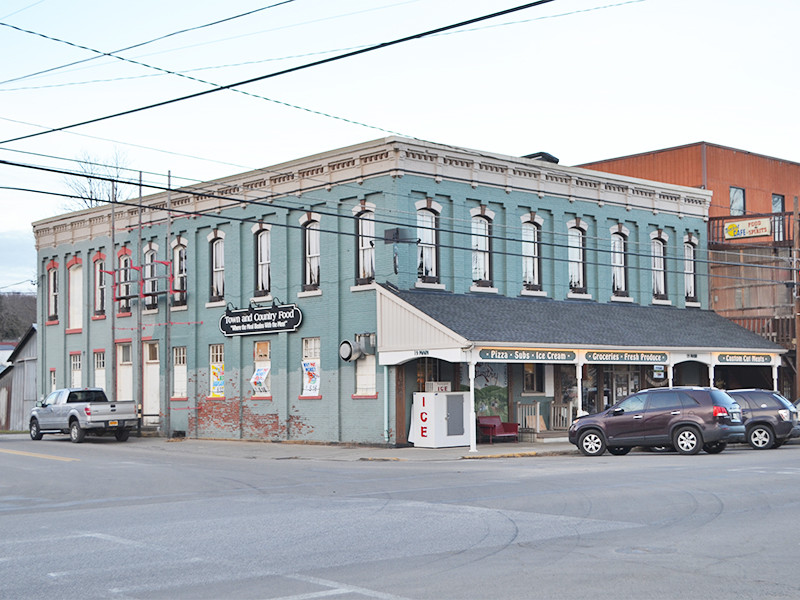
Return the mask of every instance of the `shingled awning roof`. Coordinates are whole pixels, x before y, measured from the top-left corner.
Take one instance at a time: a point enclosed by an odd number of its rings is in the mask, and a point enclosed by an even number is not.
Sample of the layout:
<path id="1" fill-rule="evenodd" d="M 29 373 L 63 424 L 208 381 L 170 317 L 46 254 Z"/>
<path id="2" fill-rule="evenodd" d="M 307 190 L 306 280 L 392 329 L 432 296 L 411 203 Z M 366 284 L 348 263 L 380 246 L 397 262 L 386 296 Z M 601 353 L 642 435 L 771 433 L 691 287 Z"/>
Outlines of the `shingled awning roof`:
<path id="1" fill-rule="evenodd" d="M 510 298 L 503 296 L 477 293 L 457 294 L 434 290 L 402 290 L 384 287 L 385 291 L 398 299 L 416 315 L 453 334 L 451 339 L 478 345 L 499 345 L 506 344 L 585 349 L 597 348 L 618 349 L 689 350 L 712 352 L 756 352 L 778 354 L 786 352 L 784 348 L 709 310 L 663 306 L 643 306 L 631 303 L 606 303 L 572 300 L 559 301 L 535 297 Z"/>

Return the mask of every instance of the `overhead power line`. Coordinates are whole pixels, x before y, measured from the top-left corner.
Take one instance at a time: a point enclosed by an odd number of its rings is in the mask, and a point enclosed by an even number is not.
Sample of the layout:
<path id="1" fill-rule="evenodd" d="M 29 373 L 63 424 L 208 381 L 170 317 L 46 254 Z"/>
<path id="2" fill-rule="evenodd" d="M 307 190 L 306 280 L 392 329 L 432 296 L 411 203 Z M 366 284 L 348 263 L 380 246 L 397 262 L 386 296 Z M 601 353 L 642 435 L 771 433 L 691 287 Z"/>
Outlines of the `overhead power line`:
<path id="1" fill-rule="evenodd" d="M 280 76 L 382 49 L 410 41 L 430 36 L 519 11 L 549 3 L 555 0 L 538 0 L 519 6 L 415 34 L 332 57 L 325 58 L 320 60 L 260 76 L 171 99 L 72 124 L 35 133 L 0 141 L 0 145 L 40 136 L 136 113 L 212 94 L 218 92 Z"/>
<path id="2" fill-rule="evenodd" d="M 247 16 L 282 5 L 288 4 L 296 0 L 285 0 L 274 4 L 263 7 L 205 24 L 187 28 L 169 33 L 149 40 L 106 53 L 103 52 L 99 54 L 111 57 L 115 54 L 137 48 L 181 34 L 213 26 Z M 33 73 L 13 78 L 0 82 L 0 85 L 22 80 L 46 73 L 63 69 L 72 66 L 96 60 L 99 56 L 92 57 L 46 69 Z M 27 30 L 5 23 L 0 22 L 0 25 L 56 41 L 62 41 L 45 35 Z M 78 48 L 87 49 L 76 44 L 70 44 Z"/>

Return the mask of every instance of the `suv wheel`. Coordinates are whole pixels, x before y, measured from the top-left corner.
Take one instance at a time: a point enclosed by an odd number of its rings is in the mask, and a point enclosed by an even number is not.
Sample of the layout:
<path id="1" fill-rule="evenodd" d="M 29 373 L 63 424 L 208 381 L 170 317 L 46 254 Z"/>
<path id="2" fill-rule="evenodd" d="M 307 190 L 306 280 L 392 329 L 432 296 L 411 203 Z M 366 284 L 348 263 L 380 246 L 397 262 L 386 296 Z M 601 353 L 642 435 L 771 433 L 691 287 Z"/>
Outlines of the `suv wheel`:
<path id="1" fill-rule="evenodd" d="M 42 439 L 42 433 L 39 427 L 38 420 L 34 418 L 30 422 L 30 435 L 31 439 L 37 441 Z"/>
<path id="2" fill-rule="evenodd" d="M 771 429 L 767 426 L 763 425 L 757 425 L 748 430 L 747 436 L 747 440 L 750 446 L 754 449 L 760 450 L 770 448 L 774 445 L 774 436 Z"/>
<path id="3" fill-rule="evenodd" d="M 674 446 L 677 451 L 682 454 L 691 455 L 697 454 L 700 450 L 702 446 L 702 440 L 698 432 L 694 427 L 686 426 L 678 429 L 674 435 Z"/>
<path id="4" fill-rule="evenodd" d="M 588 430 L 580 435 L 578 442 L 578 447 L 582 454 L 586 456 L 599 456 L 603 454 L 606 448 L 605 442 L 601 434 L 595 430 Z"/>

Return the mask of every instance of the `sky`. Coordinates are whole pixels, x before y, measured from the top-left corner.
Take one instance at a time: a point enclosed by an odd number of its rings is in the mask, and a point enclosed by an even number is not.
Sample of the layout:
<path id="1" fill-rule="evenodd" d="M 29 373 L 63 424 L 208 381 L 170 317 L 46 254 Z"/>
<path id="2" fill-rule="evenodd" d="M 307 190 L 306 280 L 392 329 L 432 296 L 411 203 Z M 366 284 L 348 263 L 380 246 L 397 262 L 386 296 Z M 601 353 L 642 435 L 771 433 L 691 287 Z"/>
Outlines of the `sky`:
<path id="1" fill-rule="evenodd" d="M 522 0 L 245 0 L 224 3 L 213 0 L 137 0 L 1 0 L 0 5 L 0 160 L 29 166 L 0 165 L 0 292 L 36 292 L 36 255 L 31 223 L 76 209 L 74 202 L 58 194 L 71 194 L 70 176 L 37 170 L 33 166 L 76 172 L 79 159 L 122 165 L 130 178 L 165 186 L 168 171 L 176 185 L 205 181 L 387 136 L 398 135 L 515 156 L 547 151 L 569 165 L 702 141 L 800 162 L 796 26 L 800 19 L 800 1 L 783 0 L 555 0 L 486 21 L 236 87 L 107 120 L 15 141 L 10 140 L 264 76 L 525 4 Z"/>

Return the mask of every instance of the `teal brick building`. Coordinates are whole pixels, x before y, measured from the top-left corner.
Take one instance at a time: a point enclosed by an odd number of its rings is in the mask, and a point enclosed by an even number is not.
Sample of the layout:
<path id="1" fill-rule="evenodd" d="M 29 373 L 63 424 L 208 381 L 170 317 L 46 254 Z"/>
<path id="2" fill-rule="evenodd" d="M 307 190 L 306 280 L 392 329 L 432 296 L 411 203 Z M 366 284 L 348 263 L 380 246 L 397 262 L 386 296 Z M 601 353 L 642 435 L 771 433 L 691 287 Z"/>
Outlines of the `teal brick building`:
<path id="1" fill-rule="evenodd" d="M 408 439 L 413 393 L 428 388 L 473 389 L 476 414 L 498 414 L 525 427 L 564 428 L 578 411 L 594 411 L 639 388 L 669 384 L 774 385 L 781 348 L 708 312 L 706 223 L 711 192 L 561 166 L 548 156 L 514 157 L 394 137 L 348 147 L 185 188 L 144 191 L 142 199 L 106 205 L 35 222 L 39 267 L 39 394 L 64 386 L 99 386 L 141 405 L 142 425 L 168 435 L 208 438 L 404 444 Z"/>

